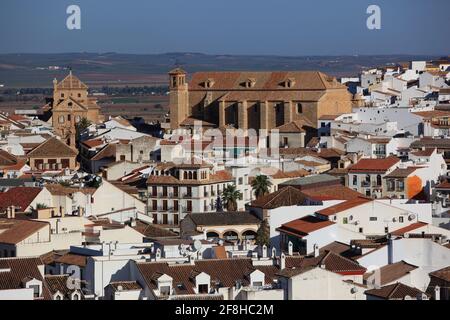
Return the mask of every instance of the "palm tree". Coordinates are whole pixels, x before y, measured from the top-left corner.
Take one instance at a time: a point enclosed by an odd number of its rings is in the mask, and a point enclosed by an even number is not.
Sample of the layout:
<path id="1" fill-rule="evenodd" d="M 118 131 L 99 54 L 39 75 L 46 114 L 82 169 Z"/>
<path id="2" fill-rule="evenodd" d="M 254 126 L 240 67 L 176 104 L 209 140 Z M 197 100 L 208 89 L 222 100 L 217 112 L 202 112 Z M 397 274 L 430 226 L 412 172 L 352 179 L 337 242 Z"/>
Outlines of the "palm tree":
<path id="1" fill-rule="evenodd" d="M 255 193 L 257 199 L 266 194 L 269 193 L 269 189 L 272 184 L 267 176 L 263 175 L 257 175 L 251 184 L 252 188 Z"/>
<path id="2" fill-rule="evenodd" d="M 242 193 L 238 190 L 237 190 L 235 185 L 228 185 L 222 192 L 222 201 L 225 205 L 227 209 L 227 211 L 236 211 L 237 209 L 237 200 L 241 200 L 242 198 Z"/>

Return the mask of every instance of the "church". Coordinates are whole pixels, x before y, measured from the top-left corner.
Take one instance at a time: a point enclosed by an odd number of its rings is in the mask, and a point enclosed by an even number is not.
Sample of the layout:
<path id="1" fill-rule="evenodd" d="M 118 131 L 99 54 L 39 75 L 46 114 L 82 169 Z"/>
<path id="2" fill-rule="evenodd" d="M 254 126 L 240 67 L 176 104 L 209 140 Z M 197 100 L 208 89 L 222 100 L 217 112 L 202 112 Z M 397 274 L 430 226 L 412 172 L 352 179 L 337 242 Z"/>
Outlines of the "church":
<path id="1" fill-rule="evenodd" d="M 100 107 L 97 105 L 96 100 L 88 96 L 88 87 L 70 72 L 60 83 L 55 78 L 53 82 L 54 87 L 52 103 L 50 101 L 51 109 L 51 120 L 54 132 L 59 136 L 71 147 L 75 147 L 76 133 L 76 125 L 81 119 L 85 118 L 92 123 L 99 123 L 102 119 L 100 112 Z"/>
<path id="2" fill-rule="evenodd" d="M 186 79 L 187 73 L 179 67 L 169 72 L 170 82 L 170 129 L 176 129 L 193 123 L 196 118 L 220 128 L 230 126 L 241 129 L 273 129 L 292 122 L 303 121 L 317 128 L 319 117 L 326 115 L 336 115 L 352 112 L 353 95 L 347 91 L 347 87 L 338 82 L 335 78 L 318 71 L 287 71 L 265 72 L 198 72 L 193 74 L 189 84 Z"/>

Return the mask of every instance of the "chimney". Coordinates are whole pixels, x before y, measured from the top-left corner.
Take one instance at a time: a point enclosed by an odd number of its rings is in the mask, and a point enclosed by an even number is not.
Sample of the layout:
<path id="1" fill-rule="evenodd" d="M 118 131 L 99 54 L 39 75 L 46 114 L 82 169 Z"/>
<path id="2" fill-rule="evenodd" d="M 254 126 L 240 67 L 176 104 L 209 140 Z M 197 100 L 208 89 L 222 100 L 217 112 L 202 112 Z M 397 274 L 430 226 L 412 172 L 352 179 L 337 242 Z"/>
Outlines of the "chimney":
<path id="1" fill-rule="evenodd" d="M 315 243 L 313 247 L 314 251 L 314 257 L 318 257 L 319 255 L 319 246 L 316 244 Z"/>
<path id="2" fill-rule="evenodd" d="M 281 253 L 280 260 L 280 270 L 284 270 L 285 268 L 285 254 L 283 253 Z"/>
<path id="3" fill-rule="evenodd" d="M 262 258 L 267 258 L 267 246 L 264 244 L 261 249 L 261 254 Z"/>
<path id="4" fill-rule="evenodd" d="M 290 240 L 288 243 L 288 255 L 291 256 L 293 255 L 293 244 Z"/>
<path id="5" fill-rule="evenodd" d="M 160 260 L 161 258 L 161 250 L 159 247 L 156 251 L 156 261 Z M 191 256 L 189 256 L 189 260 L 191 260 Z"/>
<path id="6" fill-rule="evenodd" d="M 434 299 L 436 300 L 440 300 L 440 287 L 436 285 L 434 289 Z"/>
<path id="7" fill-rule="evenodd" d="M 388 254 L 388 264 L 392 264 L 394 259 L 394 255 L 393 240 L 391 236 L 389 234 L 388 236 L 387 246 Z"/>
<path id="8" fill-rule="evenodd" d="M 271 258 L 274 259 L 276 258 L 276 248 L 274 247 L 272 247 L 271 254 Z"/>
<path id="9" fill-rule="evenodd" d="M 11 208 L 9 205 L 6 210 L 7 218 L 7 219 L 11 219 Z"/>
<path id="10" fill-rule="evenodd" d="M 11 212 L 10 213 L 11 219 L 15 219 L 15 206 L 13 206 L 15 205 L 11 206 Z"/>

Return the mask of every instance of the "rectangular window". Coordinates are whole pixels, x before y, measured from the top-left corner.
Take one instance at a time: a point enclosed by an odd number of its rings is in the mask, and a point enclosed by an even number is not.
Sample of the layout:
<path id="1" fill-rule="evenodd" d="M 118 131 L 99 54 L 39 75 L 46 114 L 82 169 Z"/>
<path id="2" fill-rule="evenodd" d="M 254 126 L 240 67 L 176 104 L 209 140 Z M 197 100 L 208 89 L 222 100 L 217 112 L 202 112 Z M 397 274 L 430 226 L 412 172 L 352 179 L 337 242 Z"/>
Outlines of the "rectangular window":
<path id="1" fill-rule="evenodd" d="M 157 200 L 152 200 L 152 208 L 155 212 L 157 209 Z"/>
<path id="2" fill-rule="evenodd" d="M 161 286 L 160 289 L 160 295 L 161 295 L 165 296 L 170 295 L 170 286 Z"/>
<path id="3" fill-rule="evenodd" d="M 204 294 L 208 293 L 208 285 L 206 284 L 202 284 L 198 285 L 198 293 L 202 293 Z"/>
<path id="4" fill-rule="evenodd" d="M 156 186 L 152 186 L 152 196 L 156 197 L 157 195 L 157 187 Z"/>
<path id="5" fill-rule="evenodd" d="M 174 214 L 173 217 L 173 221 L 174 225 L 179 225 L 179 219 L 178 214 Z"/>
<path id="6" fill-rule="evenodd" d="M 343 224 L 347 224 L 348 223 L 348 219 L 349 218 L 345 217 L 343 219 Z"/>
<path id="7" fill-rule="evenodd" d="M 153 223 L 156 224 L 158 223 L 158 215 L 156 214 L 154 214 L 152 215 L 153 219 Z"/>
<path id="8" fill-rule="evenodd" d="M 187 193 L 187 197 L 192 197 L 192 188 L 191 187 L 187 187 L 186 189 Z"/>
<path id="9" fill-rule="evenodd" d="M 371 217 L 370 216 L 369 221 L 377 221 L 377 217 Z"/>
<path id="10" fill-rule="evenodd" d="M 399 222 L 402 223 L 404 222 L 404 217 L 400 216 L 402 217 L 399 217 Z"/>

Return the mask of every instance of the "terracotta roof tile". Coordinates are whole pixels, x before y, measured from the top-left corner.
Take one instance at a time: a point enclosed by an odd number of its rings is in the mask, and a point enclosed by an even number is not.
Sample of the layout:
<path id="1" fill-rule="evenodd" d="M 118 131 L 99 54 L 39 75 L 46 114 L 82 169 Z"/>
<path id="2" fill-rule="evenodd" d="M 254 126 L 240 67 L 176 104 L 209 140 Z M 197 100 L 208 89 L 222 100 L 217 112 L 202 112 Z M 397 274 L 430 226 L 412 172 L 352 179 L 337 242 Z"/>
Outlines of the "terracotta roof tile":
<path id="1" fill-rule="evenodd" d="M 238 258 L 236 259 L 218 259 L 196 260 L 193 265 L 189 264 L 180 264 L 170 265 L 166 263 L 157 262 L 143 263 L 136 263 L 138 270 L 143 277 L 147 286 L 151 289 L 157 289 L 157 283 L 155 280 L 155 275 L 159 275 L 166 274 L 173 278 L 173 286 L 176 294 L 179 295 L 185 294 L 190 295 L 195 294 L 194 289 L 195 285 L 192 276 L 199 273 L 204 272 L 209 275 L 214 286 L 231 287 L 235 286 L 236 281 L 240 281 L 244 286 L 249 285 L 249 281 L 248 274 L 255 269 L 262 271 L 265 275 L 265 281 L 267 285 L 272 283 L 278 268 L 274 266 L 253 266 L 251 258 Z"/>
<path id="2" fill-rule="evenodd" d="M 36 187 L 15 187 L 17 188 L 12 188 L 7 191 L 0 194 L 0 210 L 4 210 L 10 206 L 15 206 L 17 211 L 25 211 L 42 190 L 42 188 Z"/>
<path id="3" fill-rule="evenodd" d="M 327 220 L 320 219 L 313 216 L 307 216 L 302 218 L 291 221 L 282 225 L 278 228 L 276 230 L 280 232 L 285 233 L 291 234 L 299 237 L 303 237 L 308 235 L 313 232 L 332 225 L 334 224 L 334 222 Z"/>
<path id="4" fill-rule="evenodd" d="M 281 189 L 275 192 L 263 196 L 256 200 L 252 201 L 251 206 L 256 207 L 267 209 L 273 209 L 284 206 L 295 206 L 303 204 L 306 198 L 307 198 L 301 191 L 293 187 L 289 186 Z"/>
<path id="5" fill-rule="evenodd" d="M 414 270 L 418 268 L 417 266 L 407 263 L 404 261 L 400 261 L 395 263 L 386 265 L 379 269 L 380 273 L 380 277 L 381 285 L 384 285 L 395 281 L 405 276 Z M 369 272 L 364 275 L 364 280 L 366 280 L 375 273 L 373 272 Z"/>
<path id="6" fill-rule="evenodd" d="M 404 300 L 407 295 L 412 298 L 416 298 L 420 294 L 424 293 L 418 289 L 405 285 L 401 283 L 397 283 L 385 286 L 378 289 L 373 289 L 365 291 L 365 294 L 388 300 Z"/>
<path id="7" fill-rule="evenodd" d="M 391 156 L 386 158 L 376 159 L 363 159 L 359 160 L 356 164 L 352 165 L 349 170 L 350 173 L 355 172 L 384 172 L 388 170 L 401 161 L 396 157 Z"/>
<path id="8" fill-rule="evenodd" d="M 321 210 L 317 211 L 317 213 L 324 216 L 328 216 L 336 214 L 347 210 L 367 203 L 372 201 L 372 199 L 365 198 L 361 197 L 362 198 L 356 198 L 345 201 L 340 203 Z"/>
<path id="9" fill-rule="evenodd" d="M 48 226 L 49 223 L 31 220 L 5 219 L 0 219 L 0 243 L 17 244 L 38 231 Z"/>
<path id="10" fill-rule="evenodd" d="M 337 273 L 345 275 L 356 274 L 360 275 L 366 273 L 366 268 L 360 265 L 356 262 L 350 259 L 344 257 L 332 251 L 324 250 L 317 257 L 311 256 L 286 256 L 286 269 L 296 270 L 294 272 L 295 275 L 311 268 L 323 266 L 326 270 Z"/>
<path id="11" fill-rule="evenodd" d="M 32 150 L 27 154 L 27 157 L 73 157 L 77 156 L 78 152 L 67 145 L 56 137 L 54 137 L 45 141 Z"/>
<path id="12" fill-rule="evenodd" d="M 37 257 L 32 257 L 28 258 L 6 258 L 0 259 L 0 269 L 10 269 L 10 271 L 6 271 L 0 272 L 0 290 L 19 289 L 23 288 L 23 280 L 33 278 L 42 281 L 43 287 L 43 295 L 40 299 L 51 299 L 50 293 L 46 284 L 39 269 L 39 266 L 43 266 L 43 263 L 41 259 Z"/>
<path id="13" fill-rule="evenodd" d="M 417 223 L 413 223 L 407 226 L 396 230 L 391 233 L 394 235 L 398 235 L 396 236 L 404 235 L 404 234 L 417 229 L 423 227 L 427 225 L 427 223 L 421 222 L 415 222 Z"/>

